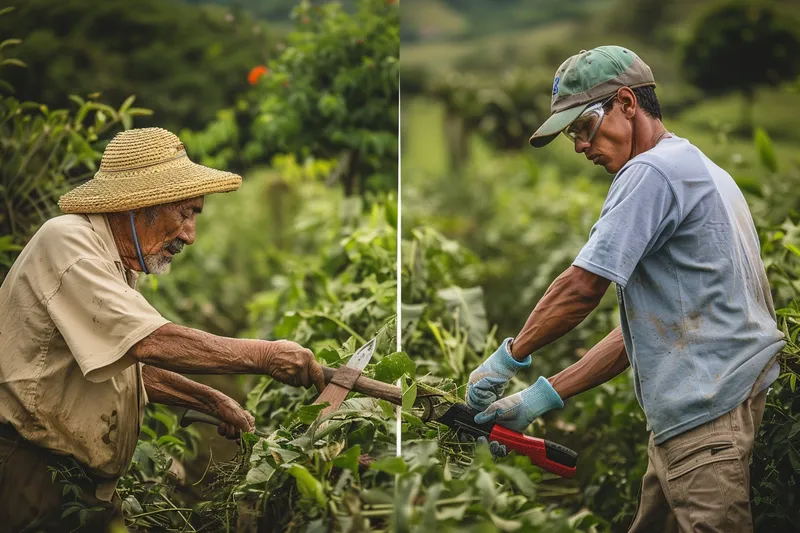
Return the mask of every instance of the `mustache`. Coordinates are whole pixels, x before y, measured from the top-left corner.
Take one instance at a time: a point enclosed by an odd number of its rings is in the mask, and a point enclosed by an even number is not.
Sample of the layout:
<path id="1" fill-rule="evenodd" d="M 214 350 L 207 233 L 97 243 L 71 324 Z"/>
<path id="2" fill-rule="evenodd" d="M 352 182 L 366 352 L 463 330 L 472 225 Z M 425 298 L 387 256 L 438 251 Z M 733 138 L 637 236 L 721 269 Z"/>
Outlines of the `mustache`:
<path id="1" fill-rule="evenodd" d="M 185 245 L 185 242 L 180 239 L 174 239 L 166 244 L 164 248 L 169 252 L 174 255 L 180 253 Z"/>

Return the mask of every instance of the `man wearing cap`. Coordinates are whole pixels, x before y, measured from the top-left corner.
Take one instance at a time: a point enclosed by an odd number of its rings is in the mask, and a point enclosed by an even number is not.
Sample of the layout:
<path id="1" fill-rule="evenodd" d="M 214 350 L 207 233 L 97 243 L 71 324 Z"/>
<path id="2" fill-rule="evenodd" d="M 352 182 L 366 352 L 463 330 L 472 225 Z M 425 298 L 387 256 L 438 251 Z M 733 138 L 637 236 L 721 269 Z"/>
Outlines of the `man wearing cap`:
<path id="1" fill-rule="evenodd" d="M 517 336 L 508 339 L 470 376 L 466 401 L 480 411 L 475 422 L 494 421 L 521 432 L 542 413 L 563 406 L 563 400 L 610 380 L 631 366 L 635 393 L 645 413 L 650 431 L 647 471 L 643 479 L 639 505 L 630 532 L 682 531 L 749 532 L 753 528 L 749 502 L 749 460 L 765 404 L 766 390 L 779 374 L 776 357 L 785 343 L 777 325 L 770 289 L 760 254 L 759 240 L 746 201 L 731 176 L 685 139 L 670 134 L 663 125 L 651 69 L 630 50 L 616 46 L 604 46 L 572 56 L 557 70 L 552 91 L 551 116 L 530 138 L 531 145 L 541 148 L 563 132 L 577 152 L 614 175 L 602 212 L 578 258 L 551 285 Z M 536 351 L 574 329 L 599 303 L 611 282 L 615 282 L 622 324 L 574 364 L 549 379 L 542 377 L 523 391 L 503 398 L 506 385 L 519 369 L 530 366 Z"/>
<path id="2" fill-rule="evenodd" d="M 138 272 L 163 274 L 175 253 L 195 241 L 195 222 L 207 194 L 238 190 L 240 176 L 191 163 L 179 138 L 164 129 L 148 128 L 122 132 L 108 144 L 94 178 L 61 197 L 58 205 L 67 214 L 47 221 L 25 247 L 0 288 L 0 520 L 4 531 L 61 531 L 75 526 L 61 522 L 62 485 L 54 482 L 48 467 L 80 466 L 88 477 L 77 480 L 86 506 L 104 509 L 88 513 L 88 529 L 98 530 L 120 511 L 115 482 L 127 469 L 135 449 L 147 401 L 193 408 L 222 418 L 219 433 L 234 439 L 238 432 L 252 430 L 254 419 L 236 401 L 213 389 L 183 377 L 179 373 L 265 373 L 287 384 L 324 387 L 323 372 L 310 351 L 293 342 L 225 338 L 169 323 L 134 289 Z"/>

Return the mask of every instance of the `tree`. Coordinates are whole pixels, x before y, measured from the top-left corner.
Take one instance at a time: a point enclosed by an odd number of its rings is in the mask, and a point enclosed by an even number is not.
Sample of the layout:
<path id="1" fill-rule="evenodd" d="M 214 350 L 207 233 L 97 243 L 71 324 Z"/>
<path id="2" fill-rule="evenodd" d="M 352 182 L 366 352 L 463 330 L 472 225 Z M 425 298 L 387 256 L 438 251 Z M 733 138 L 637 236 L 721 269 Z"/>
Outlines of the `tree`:
<path id="1" fill-rule="evenodd" d="M 183 127 L 202 128 L 215 117 L 216 111 L 229 105 L 237 94 L 247 89 L 247 73 L 255 65 L 263 62 L 274 41 L 266 26 L 246 14 L 216 6 L 190 6 L 174 0 L 104 0 L 10 0 L 19 6 L 14 13 L 0 19 L 0 33 L 8 37 L 25 37 L 25 42 L 14 50 L 13 55 L 29 65 L 29 69 L 8 73 L 8 79 L 24 99 L 37 101 L 53 108 L 68 105 L 67 95 L 100 92 L 106 101 L 122 101 L 130 94 L 136 94 L 138 103 L 153 110 L 157 119 L 143 119 L 139 125 L 157 125 L 176 131 Z"/>
<path id="2" fill-rule="evenodd" d="M 340 159 L 338 174 L 348 194 L 375 188 L 382 189 L 397 187 L 397 165 L 399 80 L 399 10 L 396 2 L 389 0 L 361 0 L 352 16 L 335 3 L 317 6 L 304 1 L 293 14 L 298 28 L 289 35 L 287 46 L 280 56 L 267 63 L 267 72 L 262 76 L 256 89 L 257 111 L 252 127 L 254 142 L 275 151 L 294 154 L 300 161 L 309 156 L 326 159 Z"/>
<path id="3" fill-rule="evenodd" d="M 698 20 L 692 40 L 684 47 L 682 60 L 687 79 L 696 86 L 710 94 L 723 94 L 736 91 L 744 96 L 743 123 L 749 133 L 752 129 L 752 110 L 757 88 L 761 86 L 775 86 L 784 81 L 794 79 L 800 72 L 800 36 L 795 28 L 796 23 L 770 3 L 747 4 L 741 1 L 716 4 Z"/>

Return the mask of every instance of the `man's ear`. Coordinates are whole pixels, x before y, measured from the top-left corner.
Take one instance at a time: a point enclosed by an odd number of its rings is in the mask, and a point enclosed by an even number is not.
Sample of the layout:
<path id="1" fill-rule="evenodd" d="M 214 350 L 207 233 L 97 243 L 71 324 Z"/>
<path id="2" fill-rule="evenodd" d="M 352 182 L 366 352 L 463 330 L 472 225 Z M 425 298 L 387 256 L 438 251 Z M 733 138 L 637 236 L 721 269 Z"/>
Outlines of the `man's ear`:
<path id="1" fill-rule="evenodd" d="M 630 119 L 634 116 L 638 107 L 636 97 L 632 90 L 628 87 L 622 87 L 619 91 L 618 97 L 620 101 L 620 106 L 621 110 L 626 117 Z"/>

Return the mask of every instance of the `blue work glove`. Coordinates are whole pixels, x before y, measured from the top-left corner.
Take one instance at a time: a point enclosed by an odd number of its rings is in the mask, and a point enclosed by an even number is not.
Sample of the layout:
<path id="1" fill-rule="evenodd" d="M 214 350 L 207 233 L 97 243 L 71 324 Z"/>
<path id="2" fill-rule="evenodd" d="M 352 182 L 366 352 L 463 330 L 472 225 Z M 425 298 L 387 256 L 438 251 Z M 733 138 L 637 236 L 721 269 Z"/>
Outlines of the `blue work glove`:
<path id="1" fill-rule="evenodd" d="M 564 404 L 561 398 L 546 378 L 540 377 L 535 383 L 526 389 L 520 392 L 501 399 L 494 402 L 482 412 L 477 414 L 474 419 L 477 424 L 481 424 L 489 422 L 494 422 L 515 431 L 522 432 L 538 417 L 546 412 L 556 408 L 562 408 Z"/>
<path id="2" fill-rule="evenodd" d="M 466 392 L 466 404 L 475 409 L 481 411 L 485 410 L 491 404 L 502 397 L 508 381 L 516 374 L 518 370 L 530 366 L 531 362 L 530 354 L 524 361 L 518 361 L 514 359 L 508 350 L 508 345 L 512 338 L 506 338 L 501 345 L 489 358 L 470 374 Z"/>
<path id="3" fill-rule="evenodd" d="M 488 445 L 491 454 L 495 457 L 503 457 L 507 455 L 507 448 L 505 445 L 501 445 L 498 441 L 493 441 L 489 442 L 486 436 L 479 436 L 476 442 L 480 445 Z"/>

